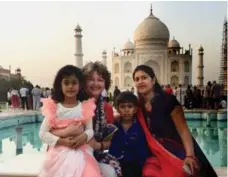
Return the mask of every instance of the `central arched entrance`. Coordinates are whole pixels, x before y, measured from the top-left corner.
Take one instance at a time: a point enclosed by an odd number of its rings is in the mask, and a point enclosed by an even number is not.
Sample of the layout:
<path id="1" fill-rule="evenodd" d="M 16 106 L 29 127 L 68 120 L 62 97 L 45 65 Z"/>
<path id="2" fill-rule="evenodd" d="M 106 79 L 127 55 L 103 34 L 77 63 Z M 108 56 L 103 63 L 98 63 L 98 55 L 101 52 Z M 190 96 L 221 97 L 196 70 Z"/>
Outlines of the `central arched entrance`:
<path id="1" fill-rule="evenodd" d="M 179 85 L 179 80 L 178 76 L 172 76 L 171 79 L 171 85 L 174 87 Z"/>
<path id="2" fill-rule="evenodd" d="M 149 66 L 154 70 L 156 77 L 159 83 L 160 81 L 161 83 L 161 79 L 160 76 L 161 78 L 160 73 L 160 67 L 158 63 L 152 60 L 148 60 L 148 61 L 144 63 L 145 65 Z"/>

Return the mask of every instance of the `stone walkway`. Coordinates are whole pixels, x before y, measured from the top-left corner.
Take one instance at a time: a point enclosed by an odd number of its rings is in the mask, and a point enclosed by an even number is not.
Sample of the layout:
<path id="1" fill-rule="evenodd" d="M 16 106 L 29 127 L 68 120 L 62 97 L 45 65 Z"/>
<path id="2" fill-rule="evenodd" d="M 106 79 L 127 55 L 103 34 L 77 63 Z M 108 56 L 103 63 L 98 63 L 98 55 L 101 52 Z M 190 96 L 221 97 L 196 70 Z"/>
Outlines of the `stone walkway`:
<path id="1" fill-rule="evenodd" d="M 17 116 L 27 115 L 31 115 L 40 113 L 40 111 L 29 110 L 17 109 L 8 109 L 6 110 L 2 110 L 2 112 L 0 112 L 0 119 L 6 119 Z"/>
<path id="2" fill-rule="evenodd" d="M 227 177 L 227 167 L 217 167 L 216 169 L 215 167 L 216 173 L 217 173 L 219 177 Z"/>

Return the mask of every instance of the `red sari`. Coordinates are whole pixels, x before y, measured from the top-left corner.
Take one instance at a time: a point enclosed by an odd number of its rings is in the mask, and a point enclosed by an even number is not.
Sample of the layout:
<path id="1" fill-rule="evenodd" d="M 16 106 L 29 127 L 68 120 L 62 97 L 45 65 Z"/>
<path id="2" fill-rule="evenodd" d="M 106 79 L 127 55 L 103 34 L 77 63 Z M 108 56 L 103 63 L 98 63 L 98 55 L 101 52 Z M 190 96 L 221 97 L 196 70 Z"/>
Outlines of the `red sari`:
<path id="1" fill-rule="evenodd" d="M 148 129 L 144 119 L 144 117 L 142 112 L 139 108 L 138 113 L 138 119 L 144 131 L 147 141 L 149 147 L 151 151 L 155 156 L 148 158 L 146 162 L 145 163 L 143 170 L 143 177 L 186 177 L 188 176 L 186 172 L 185 172 L 183 168 L 184 162 L 180 159 L 168 151 L 153 137 Z"/>

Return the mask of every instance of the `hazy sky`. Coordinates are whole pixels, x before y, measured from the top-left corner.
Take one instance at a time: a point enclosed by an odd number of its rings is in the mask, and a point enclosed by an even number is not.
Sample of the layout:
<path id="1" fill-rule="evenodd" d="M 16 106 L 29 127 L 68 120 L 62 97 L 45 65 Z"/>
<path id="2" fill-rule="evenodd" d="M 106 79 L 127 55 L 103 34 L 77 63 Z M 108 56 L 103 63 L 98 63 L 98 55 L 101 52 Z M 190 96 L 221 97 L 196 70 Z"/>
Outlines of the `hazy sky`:
<path id="1" fill-rule="evenodd" d="M 101 53 L 105 48 L 108 53 L 109 68 L 111 69 L 111 54 L 114 46 L 119 51 L 128 39 L 133 40 L 134 32 L 136 28 L 149 14 L 151 2 L 0 2 L 0 65 L 7 69 L 11 65 L 13 71 L 20 66 L 23 75 L 34 84 L 38 84 L 44 87 L 51 86 L 55 75 L 58 69 L 66 64 L 75 64 L 74 54 L 75 50 L 74 29 L 78 22 L 82 28 L 84 61 L 90 61 L 101 60 Z M 205 49 L 204 61 L 205 67 L 204 69 L 205 81 L 218 79 L 219 71 L 222 36 L 222 32 L 224 19 L 227 14 L 227 2 L 152 2 L 154 15 L 166 24 L 170 32 L 170 38 L 175 37 L 183 47 L 188 48 L 188 43 L 192 44 L 194 54 L 193 59 L 193 84 L 197 83 L 196 82 L 197 50 L 201 43 Z"/>

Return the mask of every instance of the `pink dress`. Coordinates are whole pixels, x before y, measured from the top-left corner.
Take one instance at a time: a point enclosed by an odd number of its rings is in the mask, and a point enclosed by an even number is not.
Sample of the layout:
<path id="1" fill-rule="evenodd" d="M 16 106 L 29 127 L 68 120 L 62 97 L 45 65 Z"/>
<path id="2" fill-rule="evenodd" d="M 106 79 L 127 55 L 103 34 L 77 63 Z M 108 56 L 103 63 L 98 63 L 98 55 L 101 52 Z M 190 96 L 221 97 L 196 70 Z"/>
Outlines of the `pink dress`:
<path id="1" fill-rule="evenodd" d="M 93 156 L 93 152 L 92 148 L 88 145 L 84 145 L 77 149 L 73 149 L 63 146 L 58 146 L 50 147 L 46 155 L 43 166 L 39 175 L 39 177 L 101 177 L 101 173 L 98 164 L 96 160 Z M 60 129 L 65 128 L 69 125 L 73 123 L 77 123 L 81 122 L 82 123 L 89 118 L 93 117 L 95 108 L 94 99 L 91 99 L 87 101 L 82 102 L 81 108 L 82 114 L 82 118 L 67 118 L 61 119 L 56 117 L 56 113 L 57 107 L 56 103 L 50 98 L 46 98 L 42 100 L 43 104 L 42 111 L 43 114 L 48 120 L 49 125 L 51 129 Z"/>

